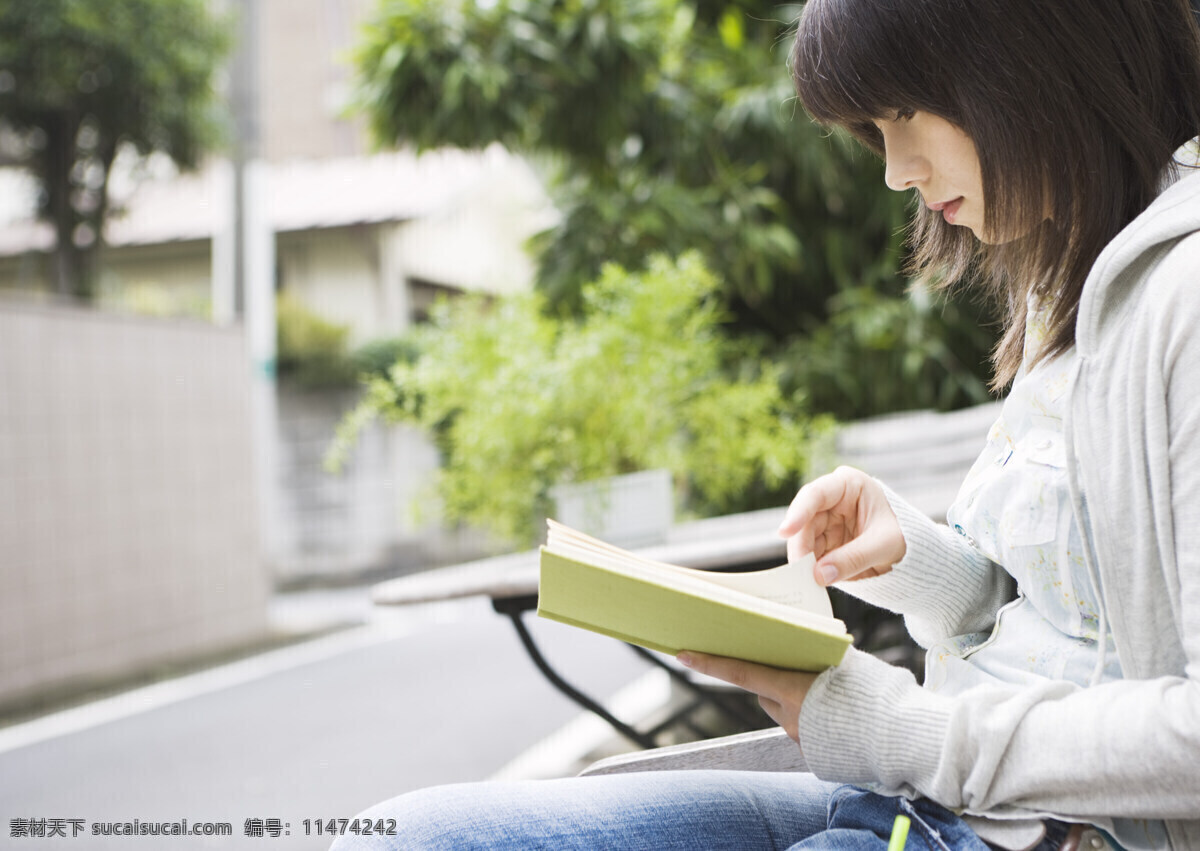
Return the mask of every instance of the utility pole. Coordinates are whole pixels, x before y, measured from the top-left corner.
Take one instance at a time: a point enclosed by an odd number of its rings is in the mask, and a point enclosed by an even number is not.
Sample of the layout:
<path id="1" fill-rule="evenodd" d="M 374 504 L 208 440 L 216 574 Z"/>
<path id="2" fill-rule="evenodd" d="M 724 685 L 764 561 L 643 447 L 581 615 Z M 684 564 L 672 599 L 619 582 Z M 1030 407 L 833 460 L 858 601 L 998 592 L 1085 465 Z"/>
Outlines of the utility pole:
<path id="1" fill-rule="evenodd" d="M 279 442 L 276 389 L 275 238 L 269 210 L 269 171 L 262 157 L 260 63 L 261 27 L 260 0 L 235 0 L 238 42 L 230 68 L 230 97 L 234 134 L 231 161 L 220 176 L 229 213 L 223 233 L 214 234 L 213 263 L 213 319 L 219 324 L 231 324 L 240 318 L 245 332 L 252 386 L 251 404 L 262 549 L 268 563 L 277 554 L 279 529 L 277 462 Z"/>
<path id="2" fill-rule="evenodd" d="M 230 0 L 236 23 L 236 44 L 229 68 L 228 96 L 232 120 L 232 140 L 229 163 L 223 163 L 216 177 L 221 186 L 221 201 L 226 213 L 218 233 L 214 234 L 213 259 L 213 320 L 219 324 L 229 324 L 246 314 L 246 166 L 258 158 L 262 146 L 259 113 L 259 49 L 260 41 L 259 0 Z"/>

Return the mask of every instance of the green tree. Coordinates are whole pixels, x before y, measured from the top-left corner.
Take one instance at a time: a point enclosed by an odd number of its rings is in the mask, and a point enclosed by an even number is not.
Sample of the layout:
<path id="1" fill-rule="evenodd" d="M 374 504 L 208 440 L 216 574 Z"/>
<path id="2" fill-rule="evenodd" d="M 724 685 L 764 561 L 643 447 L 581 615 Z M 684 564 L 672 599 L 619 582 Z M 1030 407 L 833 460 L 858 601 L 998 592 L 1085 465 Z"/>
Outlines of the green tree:
<path id="1" fill-rule="evenodd" d="M 894 275 L 894 257 L 884 252 L 900 222 L 898 205 L 875 190 L 855 192 L 878 179 L 877 169 L 862 164 L 852 148 L 794 119 L 781 39 L 794 7 L 777 8 L 778 21 L 753 18 L 735 4 L 662 0 L 503 0 L 488 6 L 475 2 L 403 0 L 385 4 L 358 54 L 362 77 L 361 98 L 377 137 L 384 143 L 409 142 L 421 147 L 480 147 L 497 140 L 511 149 L 547 156 L 564 221 L 542 241 L 541 284 L 550 297 L 575 303 L 580 287 L 607 261 L 638 268 L 652 250 L 672 253 L 698 246 L 730 289 L 731 306 L 754 326 L 785 336 L 795 330 L 787 316 L 821 301 L 835 272 L 872 282 Z"/>
<path id="2" fill-rule="evenodd" d="M 544 164 L 563 220 L 537 240 L 540 288 L 557 304 L 579 305 L 579 287 L 609 260 L 635 270 L 658 250 L 673 255 L 695 247 L 721 279 L 740 333 L 761 337 L 770 356 L 783 359 L 809 356 L 795 341 L 840 315 L 841 322 L 874 324 L 882 315 L 956 337 L 955 356 L 931 361 L 920 376 L 935 386 L 898 400 L 901 407 L 917 404 L 920 395 L 952 406 L 983 398 L 989 334 L 969 334 L 954 326 L 980 317 L 970 305 L 942 313 L 911 302 L 899 270 L 904 199 L 884 188 L 880 165 L 844 136 L 814 127 L 794 100 L 785 65 L 797 4 L 768 7 L 742 0 L 392 0 L 382 4 L 358 51 L 359 100 L 380 143 L 474 148 L 497 141 Z M 900 350 L 863 384 L 899 384 L 909 350 Z M 876 392 L 839 400 L 838 411 L 857 416 L 876 412 Z M 823 362 L 854 362 L 857 334 L 826 339 L 839 353 Z M 785 372 L 791 381 L 826 381 L 833 378 L 799 362 Z M 871 300 L 888 302 L 883 311 L 861 309 Z M 897 329 L 892 339 L 910 339 Z"/>
<path id="3" fill-rule="evenodd" d="M 168 155 L 182 167 L 193 167 L 204 150 L 219 138 L 212 78 L 229 45 L 228 28 L 211 14 L 205 0 L 6 0 L 0 7 L 0 122 L 21 141 L 18 162 L 32 172 L 41 186 L 39 214 L 53 225 L 56 235 L 54 278 L 57 291 L 83 297 L 90 295 L 108 207 L 108 183 L 113 160 L 124 147 L 143 157 L 157 151 Z"/>

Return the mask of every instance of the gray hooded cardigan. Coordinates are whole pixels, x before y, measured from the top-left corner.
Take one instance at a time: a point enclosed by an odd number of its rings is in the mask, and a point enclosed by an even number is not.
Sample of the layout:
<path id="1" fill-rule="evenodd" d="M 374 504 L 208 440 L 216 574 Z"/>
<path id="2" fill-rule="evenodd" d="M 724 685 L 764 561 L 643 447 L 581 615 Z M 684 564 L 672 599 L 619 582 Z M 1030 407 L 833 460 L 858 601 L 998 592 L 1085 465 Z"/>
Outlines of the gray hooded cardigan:
<path id="1" fill-rule="evenodd" d="M 1064 682 L 977 688 L 955 697 L 939 696 L 919 686 L 911 675 L 857 651 L 816 680 L 800 715 L 800 743 L 810 770 L 825 779 L 873 786 L 886 792 L 925 796 L 964 813 L 1000 820 L 1050 816 L 1103 825 L 1112 817 L 1164 819 L 1174 849 L 1200 849 L 1200 171 L 1184 167 L 1172 175 L 1173 183 L 1101 253 L 1085 284 L 1076 325 L 1077 357 L 1064 425 L 1069 484 L 1084 534 L 1088 562 L 1125 678 L 1085 688 Z M 913 636 L 925 646 L 943 637 L 990 630 L 996 612 L 1015 590 L 1008 575 L 953 534 L 890 494 L 906 539 L 907 555 L 888 575 L 843 584 L 850 593 L 903 614 Z"/>

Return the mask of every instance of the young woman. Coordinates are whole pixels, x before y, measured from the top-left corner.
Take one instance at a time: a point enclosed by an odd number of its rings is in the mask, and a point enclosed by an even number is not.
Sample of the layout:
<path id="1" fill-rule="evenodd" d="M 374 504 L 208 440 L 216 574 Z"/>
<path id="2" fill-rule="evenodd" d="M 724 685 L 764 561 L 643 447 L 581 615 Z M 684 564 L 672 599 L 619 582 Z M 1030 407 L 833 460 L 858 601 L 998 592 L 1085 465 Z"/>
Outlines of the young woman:
<path id="1" fill-rule="evenodd" d="M 927 279 L 987 286 L 1009 307 L 1006 333 L 995 356 L 997 387 L 1012 385 L 1000 417 L 943 525 L 934 524 L 869 476 L 845 468 L 802 487 L 782 522 L 790 553 L 815 552 L 818 579 L 902 614 L 913 636 L 928 649 L 926 682 L 853 649 L 840 667 L 812 676 L 685 652 L 680 661 L 756 692 L 768 713 L 796 740 L 812 773 L 667 772 L 522 784 L 442 787 L 387 801 L 365 815 L 400 819 L 395 848 L 884 848 L 896 812 L 911 816 L 910 848 L 1061 848 L 1086 837 L 1084 847 L 1200 849 L 1200 333 L 1200 169 L 1194 137 L 1200 134 L 1200 37 L 1186 0 L 809 0 L 799 24 L 792 66 L 800 101 L 819 122 L 846 128 L 886 159 L 886 183 L 920 201 L 911 232 L 916 265 Z M 351 839 L 336 848 L 377 847 Z"/>

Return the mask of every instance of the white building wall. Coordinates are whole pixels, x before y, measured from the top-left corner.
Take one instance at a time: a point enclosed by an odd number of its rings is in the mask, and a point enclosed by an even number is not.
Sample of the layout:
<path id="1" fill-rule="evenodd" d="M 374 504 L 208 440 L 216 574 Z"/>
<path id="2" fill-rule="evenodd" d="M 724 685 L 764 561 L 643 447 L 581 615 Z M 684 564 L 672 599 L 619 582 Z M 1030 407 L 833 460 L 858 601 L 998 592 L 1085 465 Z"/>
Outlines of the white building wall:
<path id="1" fill-rule="evenodd" d="M 397 252 L 404 258 L 404 266 L 408 275 L 470 291 L 500 294 L 529 290 L 536 275 L 536 264 L 525 248 L 526 241 L 537 232 L 552 225 L 558 219 L 531 167 L 522 160 L 493 152 L 490 167 L 464 198 L 407 223 L 396 231 Z"/>
<path id="2" fill-rule="evenodd" d="M 375 338 L 396 335 L 407 325 L 407 316 L 391 318 L 388 314 L 386 294 L 380 278 L 379 229 L 391 230 L 392 225 L 366 225 L 282 234 L 277 237 L 277 258 L 281 287 L 325 320 L 350 326 L 349 346 L 354 346 Z"/>
<path id="3" fill-rule="evenodd" d="M 211 315 L 211 285 L 212 263 L 210 241 L 195 240 L 181 243 L 111 248 L 106 251 L 103 270 L 98 283 L 97 303 L 144 315 L 183 316 L 205 319 Z"/>
<path id="4" fill-rule="evenodd" d="M 151 666 L 256 641 L 267 633 L 268 576 L 261 560 L 251 453 L 247 359 L 240 329 L 222 330 L 199 323 L 143 319 L 71 309 L 12 304 L 0 301 L 0 705 L 46 689 L 123 676 Z"/>

